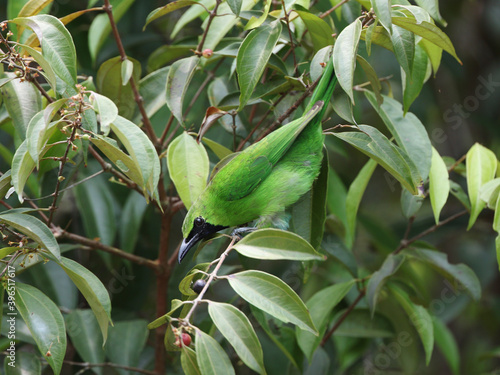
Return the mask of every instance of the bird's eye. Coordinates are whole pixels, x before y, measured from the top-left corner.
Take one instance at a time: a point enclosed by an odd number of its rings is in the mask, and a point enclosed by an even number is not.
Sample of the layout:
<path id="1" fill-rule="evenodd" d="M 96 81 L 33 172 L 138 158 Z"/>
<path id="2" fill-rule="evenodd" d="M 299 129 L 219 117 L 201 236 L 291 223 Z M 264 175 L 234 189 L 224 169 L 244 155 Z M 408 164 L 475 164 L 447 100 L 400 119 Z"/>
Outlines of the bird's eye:
<path id="1" fill-rule="evenodd" d="M 194 221 L 194 225 L 197 227 L 202 227 L 200 226 L 204 225 L 205 221 L 201 216 L 199 217 L 197 217 Z"/>

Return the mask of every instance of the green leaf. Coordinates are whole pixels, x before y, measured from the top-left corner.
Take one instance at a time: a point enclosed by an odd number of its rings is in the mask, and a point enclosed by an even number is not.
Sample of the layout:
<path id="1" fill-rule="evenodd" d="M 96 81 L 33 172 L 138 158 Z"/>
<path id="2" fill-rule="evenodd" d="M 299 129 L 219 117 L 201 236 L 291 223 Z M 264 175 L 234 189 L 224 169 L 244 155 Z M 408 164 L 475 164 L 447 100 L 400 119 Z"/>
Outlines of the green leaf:
<path id="1" fill-rule="evenodd" d="M 450 193 L 457 198 L 468 211 L 472 210 L 471 209 L 469 198 L 461 186 L 457 183 L 451 180 L 449 180 L 450 186 Z"/>
<path id="2" fill-rule="evenodd" d="M 365 125 L 359 125 L 358 128 L 361 132 L 354 131 L 352 132 L 330 133 L 350 144 L 363 153 L 373 159 L 390 173 L 397 180 L 406 188 L 415 195 L 419 193 L 418 187 L 420 186 L 422 180 L 415 166 L 409 158 L 405 151 L 401 149 L 392 143 L 379 131 L 375 128 Z"/>
<path id="3" fill-rule="evenodd" d="M 202 144 L 198 144 L 194 139 L 185 132 L 184 132 L 171 142 L 167 150 L 167 164 L 170 177 L 174 184 L 180 197 L 187 209 L 190 207 L 204 189 L 205 189 L 209 173 L 209 162 L 208 155 Z"/>
<path id="4" fill-rule="evenodd" d="M 191 287 L 192 283 L 197 280 L 204 277 L 206 271 L 207 272 L 210 266 L 210 263 L 202 263 L 194 266 L 186 275 L 179 284 L 179 290 L 183 295 L 192 296 L 198 295 L 198 293 L 194 292 Z"/>
<path id="5" fill-rule="evenodd" d="M 264 6 L 262 15 L 258 18 L 254 16 L 251 17 L 246 24 L 244 29 L 245 31 L 257 28 L 262 25 L 267 18 L 272 2 L 272 0 L 264 0 Z M 231 7 L 231 3 L 229 1 L 228 5 Z"/>
<path id="6" fill-rule="evenodd" d="M 456 54 L 455 49 L 452 43 L 448 37 L 443 31 L 433 24 L 425 21 L 418 23 L 414 18 L 406 17 L 393 17 L 392 20 L 393 24 L 394 24 L 426 39 L 437 46 L 441 48 L 447 52 L 451 55 L 460 63 L 462 63 Z"/>
<path id="7" fill-rule="evenodd" d="M 233 13 L 237 16 L 239 16 L 241 10 L 242 4 L 242 0 L 227 0 L 227 2 Z"/>
<path id="8" fill-rule="evenodd" d="M 432 148 L 432 158 L 429 176 L 429 194 L 436 224 L 439 222 L 440 213 L 448 198 L 450 186 L 447 167 L 443 160 L 435 148 Z"/>
<path id="9" fill-rule="evenodd" d="M 443 354 L 451 370 L 454 375 L 458 375 L 460 372 L 460 354 L 459 350 L 458 345 L 452 333 L 446 325 L 437 317 L 433 317 L 433 323 L 434 335 L 435 341 L 437 346 Z"/>
<path id="10" fill-rule="evenodd" d="M 155 71 L 162 67 L 166 68 L 167 70 L 170 69 L 170 66 L 164 66 L 169 63 L 180 58 L 190 56 L 192 55 L 192 50 L 196 49 L 198 45 L 192 44 L 180 44 L 176 45 L 163 45 L 159 47 L 151 53 L 148 59 L 147 66 L 147 70 L 153 74 L 155 73 Z M 166 79 L 162 83 L 166 84 Z"/>
<path id="11" fill-rule="evenodd" d="M 273 343 L 286 357 L 295 368 L 299 368 L 297 361 L 298 358 L 296 348 L 295 342 L 290 342 L 294 340 L 293 331 L 288 327 L 278 327 L 279 322 L 274 319 L 269 315 L 250 304 L 250 308 L 253 318 L 260 324 L 260 328 L 266 333 Z M 270 327 L 270 320 L 273 328 Z"/>
<path id="12" fill-rule="evenodd" d="M 138 367 L 140 357 L 146 343 L 148 336 L 147 321 L 138 319 L 136 320 L 121 321 L 116 323 L 109 333 L 109 338 L 105 348 L 110 361 L 120 365 L 132 367 Z M 118 369 L 117 371 L 123 375 L 129 374 L 129 371 Z"/>
<path id="13" fill-rule="evenodd" d="M 380 106 L 383 102 L 383 99 L 380 93 L 382 87 L 379 79 L 373 67 L 369 63 L 366 59 L 359 55 L 357 55 L 356 59 L 359 64 L 364 71 L 367 77 L 370 82 L 372 89 L 377 99 L 377 102 Z"/>
<path id="14" fill-rule="evenodd" d="M 133 253 L 137 243 L 144 215 L 146 211 L 147 207 L 146 201 L 135 191 L 131 191 L 129 194 L 124 206 L 120 220 L 119 235 L 120 248 L 126 252 Z"/>
<path id="15" fill-rule="evenodd" d="M 205 9 L 201 7 L 190 7 L 179 19 L 175 25 L 171 33 L 170 38 L 173 39 L 177 34 L 181 30 L 189 23 L 202 15 L 205 11 Z M 201 5 L 203 5 L 209 10 L 214 8 L 216 1 L 214 0 L 201 0 L 197 2 Z"/>
<path id="16" fill-rule="evenodd" d="M 196 328 L 196 337 L 195 342 L 196 354 L 198 366 L 201 371 L 201 374 L 206 375 L 234 375 L 235 373 L 234 369 L 227 355 L 217 341 L 207 334 Z"/>
<path id="17" fill-rule="evenodd" d="M 4 375 L 42 375 L 42 366 L 40 360 L 36 354 L 31 352 L 23 351 L 17 351 L 15 355 L 15 360 L 13 361 L 6 357 L 4 361 Z"/>
<path id="18" fill-rule="evenodd" d="M 26 133 L 26 138 L 28 151 L 33 161 L 37 164 L 39 169 L 40 155 L 45 152 L 44 147 L 49 139 L 54 133 L 58 128 L 54 126 L 58 123 L 57 122 L 51 123 L 46 122 L 44 116 L 44 109 L 33 116 L 28 126 Z"/>
<path id="19" fill-rule="evenodd" d="M 183 104 L 186 93 L 200 60 L 199 56 L 192 56 L 176 61 L 170 68 L 167 76 L 166 93 L 166 102 L 171 112 L 176 118 L 180 124 L 184 126 L 183 115 Z"/>
<path id="20" fill-rule="evenodd" d="M 110 99 L 105 96 L 92 92 L 90 96 L 90 103 L 94 108 L 96 112 L 100 115 L 100 130 L 104 135 L 108 135 L 110 130 L 110 124 L 115 120 L 118 115 L 118 109 L 114 102 Z"/>
<path id="21" fill-rule="evenodd" d="M 468 230 L 473 226 L 479 214 L 485 206 L 485 202 L 482 201 L 480 197 L 480 190 L 483 185 L 495 177 L 497 166 L 497 159 L 495 155 L 492 151 L 477 143 L 475 143 L 468 152 L 466 158 L 466 171 L 468 192 L 471 204 L 471 210 L 469 222 L 467 229 Z"/>
<path id="22" fill-rule="evenodd" d="M 315 251 L 313 247 L 305 240 L 300 236 L 294 233 L 277 229 L 263 229 L 255 231 L 249 234 L 232 247 L 241 254 L 251 258 L 259 259 L 278 260 L 283 259 L 307 261 L 308 260 L 324 260 L 323 256 Z"/>
<path id="23" fill-rule="evenodd" d="M 114 103 L 118 109 L 119 115 L 128 118 L 132 118 L 136 105 L 133 91 L 129 82 L 125 84 L 123 80 L 122 69 L 122 59 L 118 56 L 108 60 L 101 64 L 97 73 L 96 82 L 97 89 L 102 96 L 106 97 Z M 127 58 L 132 62 L 133 66 L 132 76 L 135 82 L 139 81 L 141 73 L 141 67 L 140 62 L 131 58 Z M 108 103 L 105 108 L 112 111 L 108 117 L 114 117 L 114 111 Z M 102 131 L 107 130 L 106 126 Z M 95 108 L 97 112 L 100 108 Z"/>
<path id="24" fill-rule="evenodd" d="M 371 53 L 371 44 L 373 43 L 378 45 L 392 52 L 393 48 L 391 38 L 387 31 L 381 26 L 373 26 L 373 28 L 363 29 L 360 37 L 362 40 L 369 41 L 370 49 Z"/>
<path id="25" fill-rule="evenodd" d="M 11 188 L 12 182 L 11 170 L 9 170 L 3 174 L 0 178 L 0 198 L 3 199 Z"/>
<path id="26" fill-rule="evenodd" d="M 218 303 L 211 301 L 208 307 L 209 315 L 216 326 L 233 347 L 240 358 L 245 364 L 253 370 L 261 374 L 266 373 L 263 361 L 263 355 L 262 348 L 255 332 L 247 317 L 237 308 L 227 303 Z"/>
<path id="27" fill-rule="evenodd" d="M 143 28 L 143 32 L 147 26 L 153 21 L 171 12 L 182 8 L 187 6 L 196 5 L 196 4 L 201 5 L 197 1 L 191 0 L 178 0 L 169 3 L 162 7 L 157 8 L 149 13 L 146 19 L 146 22 Z"/>
<path id="28" fill-rule="evenodd" d="M 139 93 L 143 99 L 143 103 L 146 113 L 150 118 L 162 108 L 166 103 L 166 83 L 168 72 L 171 67 L 164 67 L 153 72 L 140 80 L 139 85 Z M 142 121 L 142 117 L 138 108 L 138 106 L 134 116 L 133 123 L 139 123 Z"/>
<path id="29" fill-rule="evenodd" d="M 57 262 L 72 280 L 84 297 L 91 308 L 97 320 L 103 337 L 103 342 L 106 342 L 108 331 L 108 326 L 111 322 L 111 303 L 109 295 L 106 289 L 100 280 L 94 274 L 78 263 L 68 258 L 62 257 L 60 261 Z M 95 336 L 93 338 L 95 341 Z"/>
<path id="30" fill-rule="evenodd" d="M 426 365 L 428 365 L 431 358 L 434 345 L 434 332 L 432 319 L 428 311 L 424 307 L 414 304 L 406 293 L 400 288 L 393 284 L 390 287 L 392 294 L 397 300 L 408 316 L 419 335 L 424 348 L 426 359 Z"/>
<path id="31" fill-rule="evenodd" d="M 416 0 L 417 5 L 426 10 L 430 15 L 433 18 L 437 21 L 441 23 L 441 25 L 445 27 L 447 26 L 447 22 L 443 19 L 440 13 L 439 8 L 438 0 Z"/>
<path id="32" fill-rule="evenodd" d="M 206 144 L 214 153 L 220 160 L 232 154 L 233 152 L 229 149 L 222 145 L 212 140 L 205 137 L 202 137 L 202 142 Z"/>
<path id="33" fill-rule="evenodd" d="M 371 0 L 372 7 L 378 20 L 383 26 L 389 34 L 392 30 L 391 11 L 391 0 Z"/>
<path id="34" fill-rule="evenodd" d="M 115 120 L 111 124 L 111 129 L 121 142 L 129 153 L 135 164 L 140 168 L 144 183 L 142 186 L 146 198 L 148 193 L 151 198 L 157 198 L 157 187 L 160 175 L 160 162 L 155 148 L 148 136 L 135 124 L 121 116 L 117 116 Z"/>
<path id="35" fill-rule="evenodd" d="M 183 345 L 181 351 L 181 365 L 183 370 L 186 375 L 201 375 L 201 372 L 198 366 L 197 361 L 197 357 L 196 352 L 187 346 Z"/>
<path id="36" fill-rule="evenodd" d="M 362 338 L 385 338 L 394 337 L 395 334 L 394 329 L 390 321 L 386 316 L 376 313 L 372 315 L 368 309 L 354 309 L 345 319 L 335 332 L 335 336 L 353 337 Z M 335 324 L 338 320 L 346 311 L 345 309 L 338 312 L 332 321 Z"/>
<path id="37" fill-rule="evenodd" d="M 351 289 L 355 282 L 355 280 L 351 280 L 346 282 L 336 284 L 325 288 L 317 292 L 307 301 L 306 305 L 310 312 L 312 320 L 317 328 L 319 335 L 313 335 L 312 333 L 296 328 L 296 334 L 298 345 L 310 362 L 321 341 L 328 325 L 331 312 L 342 300 Z"/>
<path id="38" fill-rule="evenodd" d="M 305 330 L 317 335 L 317 331 L 306 307 L 300 298 L 290 287 L 277 277 L 261 271 L 245 271 L 227 276 L 228 281 L 237 294 L 251 304 L 286 323 L 290 322 Z"/>
<path id="39" fill-rule="evenodd" d="M 92 61 L 95 62 L 98 53 L 104 44 L 109 39 L 109 35 L 111 32 L 111 26 L 108 15 L 104 11 L 104 13 L 97 15 L 92 22 L 88 31 L 88 45 Z M 134 0 L 110 0 L 110 4 L 112 8 L 113 17 L 115 22 L 118 23 L 121 18 L 134 2 Z"/>
<path id="40" fill-rule="evenodd" d="M 30 215 L 17 213 L 10 213 L 6 211 L 0 214 L 0 222 L 8 225 L 14 228 L 36 242 L 45 250 L 52 254 L 58 259 L 60 259 L 60 250 L 58 244 L 49 228 L 40 220 Z"/>
<path id="41" fill-rule="evenodd" d="M 447 255 L 442 252 L 419 248 L 404 249 L 402 253 L 408 258 L 410 258 L 422 262 L 430 266 L 449 280 L 454 288 L 460 288 L 464 290 L 476 301 L 480 299 L 481 295 L 481 286 L 478 278 L 471 268 L 464 264 L 453 265 L 448 262 Z"/>
<path id="42" fill-rule="evenodd" d="M 403 190 L 402 189 L 400 203 L 401 201 L 401 207 L 404 217 L 408 219 L 416 215 L 416 214 L 420 209 L 423 203 L 423 197 L 414 195 L 409 192 L 407 189 Z"/>
<path id="43" fill-rule="evenodd" d="M 35 167 L 35 163 L 31 157 L 28 151 L 27 141 L 25 139 L 17 149 L 14 155 L 12 163 L 12 167 L 11 171 L 12 184 L 18 196 L 19 201 L 22 203 L 24 200 L 23 191 L 26 183 L 28 179 Z"/>
<path id="44" fill-rule="evenodd" d="M 144 186 L 144 180 L 141 172 L 139 166 L 135 164 L 131 157 L 117 147 L 116 142 L 112 139 L 107 137 L 99 136 L 100 135 L 91 138 L 91 142 L 97 147 L 128 177 L 137 184 L 142 187 Z"/>
<path id="45" fill-rule="evenodd" d="M 414 101 L 419 95 L 427 77 L 428 57 L 423 47 L 418 44 L 415 47 L 415 51 L 411 77 L 402 70 L 403 94 L 404 112 L 407 112 Z"/>
<path id="46" fill-rule="evenodd" d="M 487 203 L 487 207 L 494 210 L 497 204 L 498 197 L 500 192 L 500 178 L 496 178 L 484 184 L 480 189 L 480 199 Z"/>
<path id="47" fill-rule="evenodd" d="M 238 81 L 240 89 L 240 101 L 238 111 L 243 108 L 250 98 L 259 81 L 270 58 L 273 50 L 281 34 L 281 24 L 278 20 L 266 25 L 262 26 L 248 34 L 239 49 L 236 61 L 236 70 L 238 74 Z"/>
<path id="48" fill-rule="evenodd" d="M 313 14 L 306 11 L 302 11 L 294 10 L 300 17 L 304 23 L 307 29 L 312 40 L 314 52 L 317 52 L 321 49 L 325 47 L 330 46 L 335 42 L 332 36 L 333 32 L 329 24 L 324 20 Z"/>
<path id="49" fill-rule="evenodd" d="M 397 101 L 387 96 L 383 96 L 383 104 L 379 106 L 373 93 L 365 90 L 365 95 L 394 137 L 397 143 L 406 153 L 418 170 L 420 181 L 414 181 L 420 184 L 423 180 L 427 179 L 431 165 L 432 151 L 430 139 L 426 129 L 419 119 L 412 113 L 404 113 L 401 104 Z"/>
<path id="50" fill-rule="evenodd" d="M 42 99 L 40 93 L 31 82 L 25 81 L 21 82 L 19 79 L 15 79 L 0 87 L 0 91 L 4 100 L 5 106 L 10 118 L 11 118 L 16 132 L 20 139 L 24 140 L 29 123 L 34 115 L 42 109 Z M 12 73 L 5 73 L 6 77 L 11 78 L 16 76 Z"/>
<path id="51" fill-rule="evenodd" d="M 415 37 L 414 33 L 396 25 L 393 25 L 392 28 L 391 41 L 393 46 L 393 50 L 397 60 L 403 70 L 407 75 L 411 77 L 412 73 L 415 50 Z"/>
<path id="52" fill-rule="evenodd" d="M 20 250 L 20 248 L 18 247 L 5 247 L 0 249 L 0 259 L 2 259 L 16 251 Z"/>
<path id="53" fill-rule="evenodd" d="M 98 238 L 100 242 L 106 245 L 113 245 L 116 236 L 117 226 L 115 212 L 115 199 L 111 192 L 110 187 L 105 177 L 101 176 L 97 176 L 88 183 L 80 184 L 75 187 L 76 202 L 83 224 L 86 236 L 90 238 Z"/>
<path id="54" fill-rule="evenodd" d="M 434 73 L 434 78 L 436 74 L 441 62 L 442 54 L 443 49 L 437 46 L 429 41 L 425 39 L 423 39 L 417 44 L 419 45 L 424 49 L 429 59 Z"/>
<path id="55" fill-rule="evenodd" d="M 66 317 L 66 322 L 67 332 L 75 349 L 83 361 L 90 363 L 103 363 L 105 359 L 105 353 L 103 349 L 103 341 L 99 331 L 99 326 L 93 312 L 89 309 L 83 310 L 77 309 L 72 311 Z M 96 367 L 92 370 L 99 375 L 103 372 L 102 368 Z"/>
<path id="56" fill-rule="evenodd" d="M 31 28 L 41 43 L 42 55 L 51 66 L 54 72 L 61 81 L 61 85 L 57 84 L 58 93 L 70 96 L 76 93 L 75 89 L 77 69 L 76 49 L 71 35 L 59 19 L 51 15 L 37 15 L 29 18 L 19 17 L 10 22 Z"/>
<path id="57" fill-rule="evenodd" d="M 378 163 L 371 158 L 364 166 L 351 184 L 347 193 L 345 204 L 346 204 L 346 220 L 345 243 L 348 248 L 351 249 L 354 243 L 355 235 L 357 212 L 366 188 Z"/>
<path id="58" fill-rule="evenodd" d="M 392 254 L 387 257 L 379 270 L 373 273 L 367 285 L 366 292 L 366 296 L 372 315 L 372 317 L 375 312 L 376 305 L 378 298 L 378 296 L 383 286 L 386 282 L 388 278 L 394 274 L 405 260 L 405 256 L 401 254 Z"/>
<path id="59" fill-rule="evenodd" d="M 324 151 L 320 172 L 313 184 L 312 188 L 299 199 L 291 208 L 292 213 L 292 217 L 290 225 L 291 230 L 308 241 L 315 250 L 319 247 L 323 238 L 325 228 L 328 175 L 329 170 L 328 165 L 328 154 Z"/>
<path id="60" fill-rule="evenodd" d="M 335 43 L 333 53 L 333 62 L 336 76 L 340 85 L 350 98 L 352 103 L 354 103 L 353 88 L 354 72 L 356 65 L 356 59 L 358 46 L 362 28 L 361 20 L 357 19 L 356 21 L 342 30 Z"/>
<path id="61" fill-rule="evenodd" d="M 60 373 L 66 350 L 66 332 L 63 318 L 57 306 L 50 299 L 37 289 L 29 285 L 18 282 L 16 282 L 16 307 L 29 329 L 41 353 L 53 370 L 56 375 Z"/>
<path id="62" fill-rule="evenodd" d="M 58 92 L 56 73 L 55 74 L 54 69 L 50 63 L 38 50 L 27 45 L 22 44 L 18 45 L 25 51 L 29 53 L 37 63 L 41 66 L 43 70 L 41 73 L 50 85 L 55 92 Z"/>

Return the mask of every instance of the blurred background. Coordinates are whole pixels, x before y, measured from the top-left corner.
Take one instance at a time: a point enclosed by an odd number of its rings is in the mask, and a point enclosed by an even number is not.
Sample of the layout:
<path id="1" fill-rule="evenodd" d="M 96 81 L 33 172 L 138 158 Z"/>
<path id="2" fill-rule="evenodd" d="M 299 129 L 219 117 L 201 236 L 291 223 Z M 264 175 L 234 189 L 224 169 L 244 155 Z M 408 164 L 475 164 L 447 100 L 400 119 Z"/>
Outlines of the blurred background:
<path id="1" fill-rule="evenodd" d="M 500 0 L 439 0 L 440 12 L 448 24 L 444 30 L 453 42 L 462 65 L 445 52 L 439 72 L 428 81 L 409 111 L 416 114 L 427 128 L 433 145 L 443 155 L 457 160 L 464 155 L 476 141 L 500 154 Z M 495 251 L 495 234 L 491 227 L 493 218 L 492 211 L 484 210 L 472 231 L 466 232 L 467 217 L 459 219 L 427 237 L 428 241 L 447 254 L 452 263 L 466 263 L 477 273 L 483 288 L 483 296 L 479 303 L 471 303 L 469 297 L 459 292 L 449 302 L 443 303 L 442 293 L 447 287 L 442 278 L 433 273 L 426 276 L 426 282 L 421 285 L 426 296 L 437 301 L 433 312 L 445 321 L 454 333 L 460 348 L 463 375 L 500 374 L 500 277 Z M 377 270 L 384 258 L 379 254 L 387 254 L 396 248 L 407 226 L 407 219 L 402 215 L 400 202 L 401 196 L 400 188 L 379 167 L 368 187 L 360 209 L 360 220 L 354 254 L 361 266 L 369 270 Z M 92 265 L 91 269 L 101 277 L 112 292 L 114 319 L 135 317 L 151 321 L 154 313 L 153 275 L 145 268 L 128 265 L 124 268 L 115 264 L 114 273 L 106 271 L 101 259 L 91 252 L 78 255 Z M 154 50 L 172 42 L 169 38 L 175 20 L 184 10 L 174 12 L 162 22 L 156 22 L 143 32 L 142 28 L 147 15 L 154 9 L 165 4 L 165 1 L 143 0 L 135 2 L 119 23 L 120 32 L 128 55 L 142 62 L 143 76 L 148 73 L 149 59 Z M 96 13 L 87 13 L 67 26 L 73 36 L 79 60 L 79 72 L 95 77 L 99 65 L 106 60 L 119 54 L 111 37 L 101 49 L 94 64 L 90 56 L 88 38 L 89 26 Z M 368 159 L 347 145 L 329 139 L 330 163 L 347 188 Z M 393 76 L 388 82 L 397 100 L 401 100 L 401 86 L 399 68 L 395 56 L 379 47 L 374 47 L 370 61 L 380 77 Z M 139 237 L 137 253 L 152 258 L 156 256 L 159 225 L 155 211 L 149 207 L 145 212 Z M 367 102 L 359 99 L 354 111 L 358 123 L 376 125 L 382 122 Z M 426 202 L 420 211 L 413 226 L 412 233 L 418 233 L 434 224 L 430 203 Z M 50 14 L 60 17 L 82 9 L 80 2 L 68 0 L 55 0 Z M 429 368 L 421 367 L 418 374 L 450 374 L 441 354 L 435 351 Z M 176 39 L 176 43 L 190 45 L 200 29 L 201 20 L 188 24 Z M 197 127 L 210 104 L 203 95 L 197 102 L 187 121 Z M 186 264 L 176 268 L 169 295 L 173 298 L 179 297 L 178 282 L 192 265 Z M 11 149 L 15 142 L 10 132 L 0 125 L 0 139 L 3 146 Z M 447 217 L 462 209 L 458 201 L 452 196 L 441 216 Z M 160 132 L 169 113 L 163 108 L 152 118 L 154 126 Z M 82 226 L 81 220 L 72 211 L 75 205 L 68 201 L 65 215 L 75 218 L 71 226 Z M 310 280 L 303 293 L 304 298 L 315 290 L 315 275 L 311 275 Z M 291 284 L 299 278 L 300 268 L 286 271 Z M 358 364 L 345 373 L 370 373 L 364 366 Z M 0 0 L 0 19 L 6 19 L 6 0 Z M 321 0 L 315 5 L 322 11 L 331 7 L 329 1 Z M 112 186 L 118 199 L 126 193 L 121 186 Z M 327 126 L 333 126 L 344 121 L 333 116 Z M 177 214 L 173 228 L 179 228 L 183 216 Z M 465 188 L 465 179 L 456 174 L 453 178 Z M 180 238 L 180 233 L 175 233 L 171 240 L 174 248 Z M 361 74 L 355 78 L 355 83 L 363 83 L 365 78 Z M 2 158 L 0 168 L 4 172 L 9 168 Z M 218 249 L 205 253 L 207 258 Z M 89 164 L 89 170 L 97 167 Z"/>

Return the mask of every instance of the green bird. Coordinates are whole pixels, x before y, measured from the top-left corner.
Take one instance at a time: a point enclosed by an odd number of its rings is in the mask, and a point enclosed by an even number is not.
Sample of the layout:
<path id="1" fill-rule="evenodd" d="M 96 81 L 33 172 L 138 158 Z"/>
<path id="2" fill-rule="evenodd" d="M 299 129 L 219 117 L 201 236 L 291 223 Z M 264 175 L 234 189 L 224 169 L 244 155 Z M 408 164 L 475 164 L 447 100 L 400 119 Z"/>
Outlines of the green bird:
<path id="1" fill-rule="evenodd" d="M 324 139 L 321 122 L 328 103 L 333 93 L 337 80 L 334 72 L 332 59 L 330 59 L 302 117 L 295 120 L 274 131 L 258 142 L 250 146 L 233 158 L 213 177 L 204 190 L 190 208 L 184 220 L 182 230 L 184 239 L 179 250 L 178 257 L 179 264 L 197 242 L 225 228 L 239 226 L 260 218 L 271 217 L 284 211 L 310 189 L 319 172 L 322 160 Z"/>

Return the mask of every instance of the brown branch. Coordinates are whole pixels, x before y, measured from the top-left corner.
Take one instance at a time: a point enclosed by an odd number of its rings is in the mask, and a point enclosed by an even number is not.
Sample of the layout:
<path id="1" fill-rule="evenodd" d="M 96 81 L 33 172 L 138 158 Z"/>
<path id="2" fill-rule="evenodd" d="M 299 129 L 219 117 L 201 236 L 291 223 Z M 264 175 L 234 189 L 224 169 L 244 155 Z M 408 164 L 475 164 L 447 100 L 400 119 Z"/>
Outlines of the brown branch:
<path id="1" fill-rule="evenodd" d="M 53 195 L 53 200 L 52 204 L 49 208 L 50 212 L 47 223 L 48 227 L 52 223 L 53 217 L 57 208 L 57 201 L 59 194 L 60 190 L 61 182 L 64 178 L 63 179 L 63 174 L 64 168 L 68 159 L 68 155 L 71 148 L 75 139 L 76 132 L 78 127 L 81 120 L 78 119 L 74 121 L 72 132 L 70 136 L 67 140 L 67 146 L 63 155 L 60 161 L 59 169 L 57 178 L 56 182 L 56 186 Z M 83 106 L 80 103 L 80 108 L 77 114 L 80 114 Z"/>
<path id="2" fill-rule="evenodd" d="M 450 167 L 448 170 L 448 173 L 450 173 L 459 165 L 466 159 L 467 155 L 465 154 L 461 157 L 452 165 Z"/>
<path id="3" fill-rule="evenodd" d="M 153 127 L 144 107 L 143 103 L 143 99 L 139 91 L 133 76 L 131 76 L 129 81 L 134 95 L 134 99 L 137 104 L 142 117 L 142 120 L 146 134 L 157 148 L 159 145 L 159 141 L 155 134 Z M 109 0 L 104 0 L 104 4 L 103 9 L 107 14 L 110 21 L 111 26 L 113 35 L 121 57 L 122 62 L 128 59 L 127 55 L 120 37 L 117 26 L 112 11 L 112 7 Z"/>
<path id="4" fill-rule="evenodd" d="M 288 31 L 290 42 L 290 48 L 294 63 L 294 72 L 296 71 L 298 66 L 297 63 L 294 45 L 293 41 L 292 32 L 290 26 L 289 14 L 287 13 L 284 0 L 281 0 L 282 5 L 285 19 Z"/>
<path id="5" fill-rule="evenodd" d="M 200 55 L 202 54 L 202 50 L 208 33 L 213 20 L 217 15 L 217 11 L 219 6 L 222 2 L 222 0 L 216 0 L 216 2 L 215 6 L 213 10 L 209 12 L 209 18 L 206 27 L 199 44 L 196 49 L 195 54 Z"/>
<path id="6" fill-rule="evenodd" d="M 264 131 L 257 137 L 256 142 L 260 141 L 263 138 L 273 130 L 277 126 L 280 124 L 292 114 L 302 103 L 309 95 L 314 89 L 318 83 L 321 77 L 320 76 L 317 80 L 310 85 L 299 99 L 283 114 L 277 119 Z M 242 140 L 237 150 L 241 150 L 244 144 Z"/>
<path id="7" fill-rule="evenodd" d="M 441 221 L 433 226 L 424 231 L 409 239 L 402 239 L 398 247 L 393 253 L 396 254 L 408 247 L 413 243 L 417 241 L 431 233 L 435 231 L 440 227 L 468 213 L 466 209 L 451 216 L 446 219 Z"/>
<path id="8" fill-rule="evenodd" d="M 350 0 L 343 0 L 331 8 L 327 11 L 319 15 L 319 18 L 323 18 L 322 19 L 326 17 L 330 14 L 337 9 L 342 6 Z"/>
<path id="9" fill-rule="evenodd" d="M 246 138 L 241 141 L 236 150 L 236 152 L 241 150 L 243 147 L 250 139 L 255 132 L 265 120 L 268 116 L 273 110 L 273 106 L 274 107 L 280 103 L 289 93 L 290 92 L 285 92 L 287 93 L 282 94 L 280 98 L 271 106 L 263 116 L 261 119 L 254 127 L 247 136 Z"/>
<path id="10" fill-rule="evenodd" d="M 328 340 L 344 321 L 364 296 L 366 292 L 365 289 L 361 289 L 356 299 L 355 300 L 347 309 L 338 320 L 334 325 L 324 336 L 322 340 L 320 346 L 324 346 Z"/>
<path id="11" fill-rule="evenodd" d="M 64 238 L 88 247 L 94 249 L 101 250 L 111 254 L 128 260 L 136 264 L 145 266 L 150 268 L 158 272 L 162 270 L 162 268 L 158 262 L 156 261 L 139 256 L 129 253 L 115 247 L 106 245 L 98 241 L 94 240 L 72 233 L 66 231 L 58 227 L 55 232 L 56 238 Z"/>
<path id="12" fill-rule="evenodd" d="M 62 361 L 66 364 L 75 366 L 84 367 L 85 369 L 89 369 L 99 367 L 109 367 L 131 371 L 138 373 L 151 375 L 155 375 L 156 372 L 148 370 L 127 366 L 109 362 L 101 363 L 78 362 L 73 361 L 69 360 Z"/>

